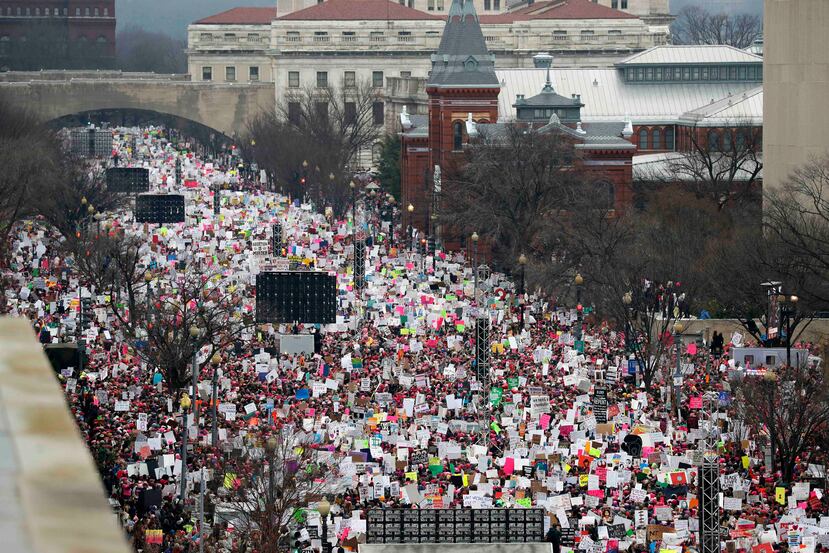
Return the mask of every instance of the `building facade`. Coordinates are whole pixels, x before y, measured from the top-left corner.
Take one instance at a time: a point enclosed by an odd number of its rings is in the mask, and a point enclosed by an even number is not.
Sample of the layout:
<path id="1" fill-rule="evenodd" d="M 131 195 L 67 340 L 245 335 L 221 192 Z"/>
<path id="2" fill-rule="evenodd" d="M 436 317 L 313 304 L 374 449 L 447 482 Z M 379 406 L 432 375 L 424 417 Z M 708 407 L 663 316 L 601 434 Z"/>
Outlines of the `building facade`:
<path id="1" fill-rule="evenodd" d="M 785 182 L 791 172 L 816 156 L 820 157 L 829 153 L 829 111 L 824 107 L 829 96 L 829 45 L 822 35 L 829 24 L 829 3 L 824 0 L 767 0 L 765 7 L 764 36 L 765 45 L 764 66 L 764 103 L 765 177 L 769 187 L 776 187 Z"/>
<path id="2" fill-rule="evenodd" d="M 288 89 L 316 85 L 317 72 L 328 73 L 328 82 L 335 85 L 354 74 L 358 80 L 397 77 L 426 77 L 430 69 L 429 56 L 437 49 L 447 12 L 424 4 L 383 0 L 329 0 L 310 4 L 297 0 L 279 4 L 278 14 L 266 8 L 237 8 L 196 22 L 188 28 L 188 49 L 190 73 L 194 80 L 203 80 L 204 67 L 211 68 L 206 74 L 213 80 L 222 79 L 226 67 L 235 67 L 237 81 L 243 79 L 243 67 L 259 65 L 260 80 L 267 80 L 262 65 L 265 56 L 270 59 L 276 99 L 282 97 Z M 557 64 L 585 64 L 608 66 L 631 54 L 667 42 L 668 26 L 649 25 L 636 15 L 586 0 L 557 0 L 517 6 L 507 12 L 505 3 L 500 10 L 482 10 L 479 21 L 489 52 L 495 54 L 497 67 L 519 67 L 531 65 L 531 56 L 543 51 L 554 53 Z M 250 34 L 260 34 L 265 26 L 271 27 L 268 44 L 252 45 L 243 38 Z"/>
<path id="3" fill-rule="evenodd" d="M 271 22 L 276 16 L 276 8 L 236 8 L 202 19 L 188 27 L 188 71 L 192 80 L 224 83 L 241 82 L 273 82 L 272 61 L 270 55 Z"/>
<path id="4" fill-rule="evenodd" d="M 497 132 L 504 125 L 522 125 L 535 128 L 539 132 L 559 132 L 564 139 L 573 143 L 579 154 L 575 163 L 594 177 L 596 189 L 603 199 L 602 207 L 611 210 L 624 208 L 631 201 L 632 158 L 637 148 L 627 140 L 632 131 L 624 121 L 582 124 L 579 110 L 583 105 L 576 95 L 568 98 L 556 93 L 550 78 L 551 55 L 536 56 L 534 62 L 542 67 L 547 81 L 529 98 L 519 97 L 515 106 L 502 110 L 499 106 L 504 83 L 495 70 L 494 59 L 487 46 L 479 19 L 471 1 L 453 0 L 437 52 L 430 57 L 431 71 L 425 83 L 427 114 L 408 114 L 408 108 L 400 115 L 401 135 L 401 175 L 402 205 L 412 207 L 403 210 L 403 225 L 415 229 L 422 235 L 433 237 L 439 233 L 433 221 L 441 200 L 436 176 L 460 157 L 470 141 L 479 136 Z M 449 231 L 440 236 L 444 247 L 451 249 L 463 248 L 463 242 Z M 512 117 L 512 107 L 516 108 L 518 118 Z"/>
<path id="5" fill-rule="evenodd" d="M 115 67 L 115 0 L 0 0 L 0 70 L 83 69 L 105 69 Z"/>

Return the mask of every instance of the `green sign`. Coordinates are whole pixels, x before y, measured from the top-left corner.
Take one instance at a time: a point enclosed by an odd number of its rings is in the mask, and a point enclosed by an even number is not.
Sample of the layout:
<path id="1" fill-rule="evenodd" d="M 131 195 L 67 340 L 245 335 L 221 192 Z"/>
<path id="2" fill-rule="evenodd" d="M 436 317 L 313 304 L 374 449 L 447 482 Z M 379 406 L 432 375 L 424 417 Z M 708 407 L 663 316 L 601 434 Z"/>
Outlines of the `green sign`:
<path id="1" fill-rule="evenodd" d="M 493 405 L 498 405 L 501 403 L 503 395 L 503 390 L 500 388 L 492 388 L 490 392 L 490 403 Z"/>
<path id="2" fill-rule="evenodd" d="M 508 377 L 507 380 L 508 387 L 511 389 L 517 388 L 519 385 L 519 381 L 518 377 Z"/>
<path id="3" fill-rule="evenodd" d="M 585 346 L 584 341 L 578 340 L 580 341 L 575 341 L 575 348 L 578 352 L 583 353 L 584 351 Z"/>

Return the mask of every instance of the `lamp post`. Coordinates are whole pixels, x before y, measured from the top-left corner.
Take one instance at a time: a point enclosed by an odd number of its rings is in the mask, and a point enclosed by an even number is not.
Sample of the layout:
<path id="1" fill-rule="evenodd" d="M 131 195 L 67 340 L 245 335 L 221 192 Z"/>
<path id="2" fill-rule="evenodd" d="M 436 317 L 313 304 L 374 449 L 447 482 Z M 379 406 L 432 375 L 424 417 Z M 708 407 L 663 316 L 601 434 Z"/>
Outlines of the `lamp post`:
<path id="1" fill-rule="evenodd" d="M 421 262 L 421 273 L 425 273 L 425 262 L 426 254 L 427 242 L 426 238 L 421 238 L 420 244 Z"/>
<path id="2" fill-rule="evenodd" d="M 474 288 L 473 297 L 476 308 L 477 306 L 478 274 L 478 246 L 479 236 L 476 231 L 472 233 L 471 238 L 473 245 L 473 266 Z"/>
<path id="3" fill-rule="evenodd" d="M 275 436 L 271 436 L 266 440 L 265 449 L 268 454 L 268 498 L 270 503 L 273 504 L 274 500 L 274 456 L 278 443 Z"/>
<path id="4" fill-rule="evenodd" d="M 677 390 L 674 383 L 676 379 L 681 377 L 681 336 L 685 326 L 681 323 L 677 322 L 674 326 L 674 336 L 676 348 L 676 371 L 671 380 L 672 395 L 675 394 L 677 422 L 681 419 L 680 412 L 680 397 L 681 388 Z"/>
<path id="5" fill-rule="evenodd" d="M 217 447 L 218 441 L 217 402 L 218 367 L 221 362 L 221 355 L 217 352 L 212 356 L 211 361 L 213 365 L 211 398 L 212 408 L 212 421 L 211 444 L 214 448 Z"/>
<path id="6" fill-rule="evenodd" d="M 322 530 L 321 553 L 327 553 L 330 544 L 328 542 L 327 522 L 327 518 L 330 512 L 331 505 L 327 498 L 323 497 L 322 501 L 317 504 L 317 509 L 322 518 Z"/>
<path id="7" fill-rule="evenodd" d="M 352 267 L 355 274 L 356 274 L 356 264 L 357 260 L 356 247 L 357 247 L 356 240 L 356 188 L 357 186 L 355 181 L 351 179 L 349 186 L 351 190 L 352 208 L 352 232 L 353 262 Z"/>
<path id="8" fill-rule="evenodd" d="M 409 203 L 407 207 L 408 214 L 408 228 L 409 248 L 414 248 L 412 243 L 413 239 L 413 231 L 412 218 L 415 207 L 410 203 Z"/>
<path id="9" fill-rule="evenodd" d="M 622 302 L 624 306 L 623 310 L 625 315 L 625 336 L 626 344 L 635 344 L 632 337 L 633 333 L 632 325 L 630 322 L 630 312 L 633 299 L 630 290 L 622 296 Z M 639 382 L 639 369 L 637 361 L 634 374 L 635 380 L 635 384 L 638 388 Z M 630 347 L 634 353 L 634 360 L 636 360 L 635 351 L 635 345 Z"/>
<path id="10" fill-rule="evenodd" d="M 797 303 L 799 300 L 798 296 L 792 295 L 787 298 L 781 295 L 782 296 L 778 296 L 778 303 L 781 307 L 782 323 L 785 324 L 786 340 L 786 363 L 787 367 L 791 367 L 791 336 L 797 324 L 792 325 L 792 319 L 797 313 L 796 309 Z"/>
<path id="11" fill-rule="evenodd" d="M 521 253 L 518 259 L 518 263 L 521 270 L 519 286 L 519 305 L 518 303 L 519 311 L 519 323 L 522 330 L 524 326 L 524 299 L 526 283 L 525 280 L 525 267 L 527 262 L 527 258 L 524 253 Z"/>
<path id="12" fill-rule="evenodd" d="M 186 411 L 183 418 L 183 428 L 181 457 L 182 461 L 181 478 L 180 499 L 184 502 L 186 495 L 187 456 L 187 445 L 189 432 L 187 421 Z M 192 386 L 193 398 L 188 406 L 192 406 L 192 411 L 194 415 L 194 423 L 198 428 L 198 413 L 196 412 L 195 405 L 197 391 L 198 373 L 197 351 L 194 350 L 192 362 Z M 195 341 L 200 334 L 199 329 L 195 326 L 190 326 L 189 331 L 190 337 Z M 182 407 L 186 409 L 184 405 L 184 401 L 182 401 Z"/>
<path id="13" fill-rule="evenodd" d="M 576 286 L 576 294 L 577 304 L 576 308 L 577 312 L 577 317 L 576 340 L 580 342 L 582 341 L 583 313 L 583 307 L 581 302 L 582 288 L 584 280 L 580 273 L 577 273 L 574 278 L 574 282 Z"/>
<path id="14" fill-rule="evenodd" d="M 776 426 L 774 414 L 775 410 L 774 406 L 777 375 L 773 369 L 768 369 L 763 376 L 765 382 L 768 386 L 768 401 L 769 415 L 768 419 L 769 425 L 770 451 L 771 463 L 770 472 L 773 477 L 776 466 Z"/>

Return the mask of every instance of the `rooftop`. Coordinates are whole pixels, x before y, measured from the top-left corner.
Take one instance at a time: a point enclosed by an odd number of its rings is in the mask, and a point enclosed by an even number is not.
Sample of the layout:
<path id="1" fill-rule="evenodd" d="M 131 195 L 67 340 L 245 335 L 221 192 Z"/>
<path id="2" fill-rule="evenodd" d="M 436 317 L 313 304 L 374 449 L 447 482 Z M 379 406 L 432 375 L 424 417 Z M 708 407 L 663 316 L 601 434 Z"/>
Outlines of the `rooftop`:
<path id="1" fill-rule="evenodd" d="M 726 124 L 732 125 L 741 123 L 758 125 L 762 124 L 763 112 L 763 88 L 760 86 L 754 89 L 744 92 L 740 95 L 731 95 L 698 108 L 687 112 L 682 115 L 682 119 L 703 126 L 720 126 Z"/>
<path id="2" fill-rule="evenodd" d="M 641 65 L 712 64 L 735 63 L 762 63 L 764 58 L 730 46 L 720 45 L 664 45 L 653 47 L 619 61 L 616 66 Z"/>
<path id="3" fill-rule="evenodd" d="M 583 122 L 631 119 L 633 124 L 661 124 L 675 123 L 681 115 L 731 96 L 738 97 L 757 88 L 757 82 L 724 81 L 720 82 L 673 82 L 629 84 L 624 81 L 621 71 L 613 68 L 554 68 L 551 72 L 552 86 L 557 93 L 565 97 L 580 93 L 582 102 L 581 116 Z M 524 69 L 496 69 L 496 75 L 501 84 L 499 99 L 499 113 L 501 118 L 512 118 L 515 114 L 513 107 L 517 95 L 533 96 L 545 86 L 545 69 L 528 68 Z"/>
<path id="4" fill-rule="evenodd" d="M 521 9 L 503 14 L 517 20 L 562 19 L 637 19 L 637 16 L 614 9 L 586 0 L 551 0 L 544 2 L 536 2 Z M 486 22 L 483 17 L 481 22 Z"/>
<path id="5" fill-rule="evenodd" d="M 203 24 L 232 25 L 255 24 L 265 25 L 270 23 L 276 17 L 277 11 L 276 7 L 237 7 L 225 11 L 202 19 L 195 22 L 194 24 Z"/>
<path id="6" fill-rule="evenodd" d="M 305 20 L 314 21 L 337 20 L 440 20 L 444 18 L 404 6 L 395 1 L 383 0 L 328 0 L 321 3 L 277 18 L 279 20 Z"/>

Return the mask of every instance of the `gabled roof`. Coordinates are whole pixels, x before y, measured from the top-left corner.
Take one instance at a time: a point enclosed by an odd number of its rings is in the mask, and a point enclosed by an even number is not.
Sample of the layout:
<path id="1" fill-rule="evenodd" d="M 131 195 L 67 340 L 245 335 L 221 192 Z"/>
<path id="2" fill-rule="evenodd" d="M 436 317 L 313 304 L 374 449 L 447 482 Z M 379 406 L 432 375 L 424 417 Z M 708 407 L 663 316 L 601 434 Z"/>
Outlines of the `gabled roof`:
<path id="1" fill-rule="evenodd" d="M 653 47 L 624 59 L 617 63 L 616 67 L 629 65 L 694 64 L 737 63 L 762 63 L 764 58 L 733 47 L 724 45 L 663 45 Z"/>
<path id="2" fill-rule="evenodd" d="M 237 7 L 202 19 L 195 22 L 194 24 L 240 24 L 257 24 L 266 25 L 276 18 L 277 12 L 276 7 Z"/>
<path id="3" fill-rule="evenodd" d="M 636 16 L 586 0 L 552 0 L 544 2 L 536 2 L 525 7 L 509 13 L 517 17 L 530 20 L 535 19 L 636 19 Z"/>
<path id="4" fill-rule="evenodd" d="M 744 92 L 740 95 L 730 95 L 719 100 L 687 112 L 683 114 L 680 120 L 697 124 L 703 126 L 740 125 L 738 124 L 761 125 L 763 120 L 763 86 Z"/>
<path id="5" fill-rule="evenodd" d="M 489 52 L 482 33 L 472 0 L 453 0 L 437 53 L 432 55 L 432 71 L 426 86 L 449 87 L 453 86 L 499 88 L 499 82 L 494 71 L 494 58 Z"/>
<path id="6" fill-rule="evenodd" d="M 725 98 L 730 94 L 735 98 L 758 87 L 758 82 L 729 81 L 713 82 L 685 82 L 628 84 L 624 80 L 622 71 L 612 68 L 589 68 L 561 67 L 554 70 L 551 75 L 553 88 L 564 97 L 579 93 L 584 106 L 581 110 L 582 122 L 630 118 L 633 124 L 674 124 L 682 114 Z M 497 69 L 496 74 L 501 81 L 498 112 L 501 119 L 513 118 L 516 112 L 512 107 L 517 94 L 533 95 L 545 85 L 545 71 L 537 68 L 518 69 Z"/>
<path id="7" fill-rule="evenodd" d="M 281 16 L 277 20 L 304 20 L 321 21 L 330 20 L 334 21 L 339 20 L 439 20 L 443 18 L 401 5 L 397 1 L 381 0 L 328 0 L 316 5 Z"/>

